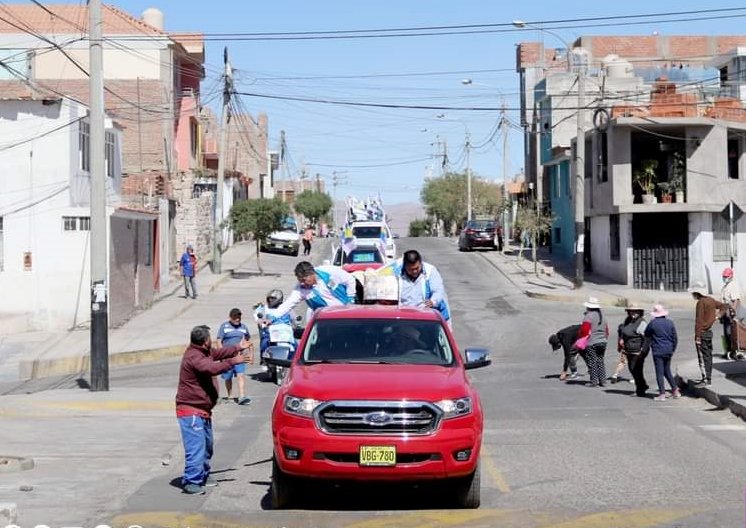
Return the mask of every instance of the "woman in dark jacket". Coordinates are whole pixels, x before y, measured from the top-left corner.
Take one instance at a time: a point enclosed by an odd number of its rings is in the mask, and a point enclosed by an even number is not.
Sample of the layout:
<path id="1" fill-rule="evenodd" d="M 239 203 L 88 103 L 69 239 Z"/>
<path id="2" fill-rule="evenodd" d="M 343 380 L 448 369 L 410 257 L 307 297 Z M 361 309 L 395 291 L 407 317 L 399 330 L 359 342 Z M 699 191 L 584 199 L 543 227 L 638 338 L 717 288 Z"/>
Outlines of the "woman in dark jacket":
<path id="1" fill-rule="evenodd" d="M 647 353 L 643 353 L 644 335 L 647 325 L 647 323 L 643 317 L 644 310 L 634 305 L 628 305 L 626 308 L 627 316 L 623 323 L 618 326 L 618 346 L 619 350 L 626 358 L 626 362 L 633 377 L 637 396 L 644 397 L 648 388 L 643 372 L 644 366 L 644 361 Z"/>
<path id="2" fill-rule="evenodd" d="M 651 314 L 652 318 L 645 331 L 645 338 L 649 340 L 649 346 L 652 351 L 655 367 L 659 394 L 654 400 L 659 401 L 666 401 L 664 378 L 669 382 L 673 398 L 680 398 L 681 394 L 675 383 L 670 367 L 672 357 L 676 349 L 678 342 L 677 332 L 674 323 L 667 318 L 668 313 L 661 304 L 656 304 Z"/>

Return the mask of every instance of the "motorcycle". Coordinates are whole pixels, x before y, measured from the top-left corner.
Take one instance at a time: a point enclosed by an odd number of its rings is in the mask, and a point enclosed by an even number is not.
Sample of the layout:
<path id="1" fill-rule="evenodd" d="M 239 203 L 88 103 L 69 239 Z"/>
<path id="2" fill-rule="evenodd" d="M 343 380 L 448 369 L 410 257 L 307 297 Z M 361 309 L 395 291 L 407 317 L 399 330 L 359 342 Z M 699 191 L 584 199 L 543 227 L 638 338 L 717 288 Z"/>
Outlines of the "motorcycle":
<path id="1" fill-rule="evenodd" d="M 290 352 L 290 359 L 296 351 L 297 340 L 301 337 L 304 329 L 299 324 L 303 317 L 298 316 L 288 322 L 287 320 L 270 320 L 266 315 L 266 308 L 263 304 L 259 304 L 254 307 L 254 318 L 257 323 L 261 338 L 260 353 L 260 364 L 269 374 L 271 381 L 280 386 L 286 375 L 286 368 L 273 366 L 266 363 L 266 359 L 268 356 L 268 349 L 275 346 L 286 347 Z"/>

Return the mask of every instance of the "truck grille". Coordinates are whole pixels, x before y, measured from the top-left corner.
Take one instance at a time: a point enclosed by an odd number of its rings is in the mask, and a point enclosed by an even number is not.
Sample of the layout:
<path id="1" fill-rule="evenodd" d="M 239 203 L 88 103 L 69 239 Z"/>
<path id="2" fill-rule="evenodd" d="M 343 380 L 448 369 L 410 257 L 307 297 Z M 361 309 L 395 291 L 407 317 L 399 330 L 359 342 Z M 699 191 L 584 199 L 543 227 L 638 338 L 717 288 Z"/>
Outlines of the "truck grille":
<path id="1" fill-rule="evenodd" d="M 403 435 L 407 434 L 420 435 L 429 434 L 437 428 L 442 412 L 433 404 L 424 402 L 376 401 L 330 401 L 317 408 L 315 412 L 316 423 L 320 429 L 330 434 Z"/>

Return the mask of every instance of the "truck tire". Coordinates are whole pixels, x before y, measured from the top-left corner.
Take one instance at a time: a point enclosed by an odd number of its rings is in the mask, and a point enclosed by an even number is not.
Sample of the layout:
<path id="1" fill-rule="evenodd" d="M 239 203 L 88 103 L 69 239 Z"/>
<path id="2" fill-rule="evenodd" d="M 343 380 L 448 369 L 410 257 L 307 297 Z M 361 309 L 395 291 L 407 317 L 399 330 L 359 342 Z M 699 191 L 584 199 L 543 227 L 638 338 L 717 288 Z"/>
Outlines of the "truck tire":
<path id="1" fill-rule="evenodd" d="M 459 508 L 470 509 L 474 509 L 479 508 L 481 497 L 481 477 L 480 466 L 478 465 L 474 472 L 470 475 L 456 479 L 455 483 L 456 503 Z"/>
<path id="2" fill-rule="evenodd" d="M 282 472 L 273 456 L 272 465 L 272 471 L 270 491 L 272 509 L 284 509 L 288 507 L 294 499 L 297 487 L 297 481 L 292 477 Z"/>

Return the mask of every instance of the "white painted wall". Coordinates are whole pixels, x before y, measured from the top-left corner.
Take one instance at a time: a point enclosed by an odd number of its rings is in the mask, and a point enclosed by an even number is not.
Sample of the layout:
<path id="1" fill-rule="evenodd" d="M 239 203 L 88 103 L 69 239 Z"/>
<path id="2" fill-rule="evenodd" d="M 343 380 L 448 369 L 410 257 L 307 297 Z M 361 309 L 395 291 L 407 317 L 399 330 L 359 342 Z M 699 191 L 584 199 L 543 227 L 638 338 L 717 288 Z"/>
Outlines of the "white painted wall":
<path id="1" fill-rule="evenodd" d="M 713 250 L 712 213 L 707 212 L 689 213 L 689 238 L 690 244 L 689 253 L 690 261 L 689 265 L 690 283 L 703 282 L 712 294 L 718 294 L 722 285 L 721 276 L 724 269 L 730 266 L 729 260 L 720 260 L 716 261 L 712 258 Z M 734 263 L 735 274 L 742 288 L 746 287 L 746 218 L 741 218 L 736 225 L 736 233 L 737 257 Z"/>
<path id="2" fill-rule="evenodd" d="M 599 216 L 591 217 L 591 253 L 592 265 L 594 272 L 622 284 L 627 284 L 630 279 L 631 267 L 631 250 L 630 245 L 631 215 L 623 214 L 620 218 L 620 260 L 610 260 L 610 225 L 609 216 Z"/>
<path id="3" fill-rule="evenodd" d="M 89 319 L 89 231 L 64 231 L 62 216 L 90 217 L 90 211 L 86 204 L 73 205 L 71 186 L 75 181 L 78 187 L 85 174 L 80 174 L 78 152 L 78 124 L 66 126 L 43 137 L 39 135 L 86 115 L 86 107 L 69 100 L 46 106 L 39 101 L 0 101 L 0 204 L 0 214 L 3 218 L 3 269 L 0 274 L 0 333 L 36 330 L 69 328 Z M 108 183 L 110 204 L 116 201 L 120 180 L 120 175 Z M 24 270 L 24 255 L 27 251 L 31 254 L 32 270 Z M 36 139 L 14 147 L 9 146 L 32 137 Z M 117 144 L 121 146 L 121 134 L 117 133 Z"/>

